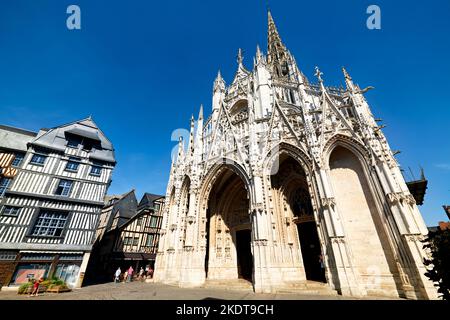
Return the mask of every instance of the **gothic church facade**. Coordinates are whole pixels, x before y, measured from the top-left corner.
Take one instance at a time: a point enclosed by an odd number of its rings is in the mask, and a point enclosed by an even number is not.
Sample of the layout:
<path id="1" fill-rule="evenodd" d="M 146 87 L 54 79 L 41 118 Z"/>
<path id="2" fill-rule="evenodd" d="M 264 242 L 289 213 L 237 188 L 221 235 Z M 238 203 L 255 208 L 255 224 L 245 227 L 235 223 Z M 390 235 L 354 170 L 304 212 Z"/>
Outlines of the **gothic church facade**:
<path id="1" fill-rule="evenodd" d="M 167 189 L 160 243 L 155 265 L 155 280 L 187 287 L 204 285 L 210 281 L 231 282 L 239 278 L 249 281 L 256 292 L 277 292 L 284 289 L 301 287 L 301 283 L 321 283 L 342 295 L 357 296 L 377 295 L 418 299 L 436 299 L 436 290 L 424 274 L 426 270 L 422 262 L 426 254 L 420 241 L 428 231 L 413 197 L 408 189 L 392 151 L 364 96 L 366 89 L 361 89 L 343 68 L 346 87 L 341 89 L 325 86 L 321 71 L 316 67 L 317 83 L 311 83 L 298 67 L 294 58 L 282 41 L 269 11 L 268 16 L 268 50 L 266 56 L 257 48 L 252 71 L 245 69 L 240 49 L 238 56 L 238 67 L 233 82 L 227 86 L 219 73 L 214 83 L 211 116 L 204 121 L 202 106 L 197 122 L 192 117 L 190 135 L 187 145 L 180 139 L 177 158 L 173 160 Z"/>

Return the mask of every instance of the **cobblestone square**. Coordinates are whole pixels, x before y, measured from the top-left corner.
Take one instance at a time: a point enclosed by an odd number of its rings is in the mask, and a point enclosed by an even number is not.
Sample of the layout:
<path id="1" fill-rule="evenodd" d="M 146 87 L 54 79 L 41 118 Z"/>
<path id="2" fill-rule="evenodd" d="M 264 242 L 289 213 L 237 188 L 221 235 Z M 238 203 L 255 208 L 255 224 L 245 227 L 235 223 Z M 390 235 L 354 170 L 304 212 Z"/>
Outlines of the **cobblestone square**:
<path id="1" fill-rule="evenodd" d="M 80 289 L 76 289 L 71 292 L 58 294 L 54 293 L 43 293 L 36 297 L 31 297 L 27 295 L 19 295 L 14 291 L 0 291 L 0 300 L 197 300 L 212 299 L 235 300 L 351 300 L 356 298 L 349 297 L 306 294 L 299 293 L 287 294 L 257 294 L 250 290 L 230 290 L 215 288 L 182 288 L 156 283 L 148 283 L 135 281 L 130 283 L 109 283 L 84 287 Z M 387 299 L 385 298 L 371 297 L 370 299 Z"/>

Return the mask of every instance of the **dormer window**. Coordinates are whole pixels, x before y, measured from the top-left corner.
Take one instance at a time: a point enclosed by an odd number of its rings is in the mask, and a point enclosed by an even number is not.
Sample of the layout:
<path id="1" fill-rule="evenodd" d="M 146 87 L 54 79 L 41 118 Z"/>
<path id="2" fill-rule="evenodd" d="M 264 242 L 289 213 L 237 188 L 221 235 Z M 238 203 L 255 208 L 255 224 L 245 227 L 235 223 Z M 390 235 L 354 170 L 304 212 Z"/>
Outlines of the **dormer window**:
<path id="1" fill-rule="evenodd" d="M 76 136 L 72 136 L 68 138 L 67 143 L 67 147 L 74 148 L 78 148 L 81 143 L 81 138 Z"/>
<path id="2" fill-rule="evenodd" d="M 93 147 L 93 143 L 90 141 L 85 139 L 83 143 L 83 150 L 86 151 L 91 151 Z"/>

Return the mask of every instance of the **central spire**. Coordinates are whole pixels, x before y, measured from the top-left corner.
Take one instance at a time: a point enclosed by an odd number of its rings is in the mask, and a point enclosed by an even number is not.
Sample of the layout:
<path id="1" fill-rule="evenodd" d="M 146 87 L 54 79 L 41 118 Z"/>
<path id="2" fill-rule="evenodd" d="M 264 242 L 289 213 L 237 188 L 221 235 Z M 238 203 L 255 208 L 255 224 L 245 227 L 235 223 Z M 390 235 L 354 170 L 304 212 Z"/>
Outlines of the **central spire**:
<path id="1" fill-rule="evenodd" d="M 273 76 L 279 78 L 284 78 L 289 77 L 288 58 L 289 54 L 286 48 L 281 39 L 271 13 L 269 9 L 268 14 L 268 50 L 267 61 L 270 66 Z"/>
<path id="2" fill-rule="evenodd" d="M 283 43 L 279 34 L 276 26 L 270 11 L 269 9 L 268 14 L 268 53 L 269 63 L 280 62 L 284 60 L 286 56 L 286 48 Z"/>

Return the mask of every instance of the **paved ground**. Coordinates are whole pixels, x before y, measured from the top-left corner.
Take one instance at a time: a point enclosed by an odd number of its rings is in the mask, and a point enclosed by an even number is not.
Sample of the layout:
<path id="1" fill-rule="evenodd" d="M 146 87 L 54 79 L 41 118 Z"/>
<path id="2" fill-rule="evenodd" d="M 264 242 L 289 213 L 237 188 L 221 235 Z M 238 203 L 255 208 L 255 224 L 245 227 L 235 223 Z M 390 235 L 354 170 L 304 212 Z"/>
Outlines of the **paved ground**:
<path id="1" fill-rule="evenodd" d="M 235 300 L 335 300 L 351 300 L 352 298 L 337 296 L 329 296 L 305 294 L 257 294 L 249 290 L 231 290 L 211 288 L 182 288 L 156 283 L 132 282 L 130 283 L 111 283 L 89 286 L 66 293 L 57 294 L 53 293 L 44 293 L 37 297 L 30 297 L 26 295 L 18 295 L 17 292 L 9 291 L 0 291 L 0 300 L 14 300 L 18 299 L 23 300 L 195 300 L 212 299 Z M 384 299 L 371 297 L 371 299 Z"/>

